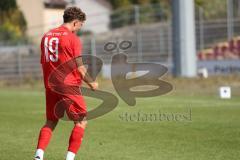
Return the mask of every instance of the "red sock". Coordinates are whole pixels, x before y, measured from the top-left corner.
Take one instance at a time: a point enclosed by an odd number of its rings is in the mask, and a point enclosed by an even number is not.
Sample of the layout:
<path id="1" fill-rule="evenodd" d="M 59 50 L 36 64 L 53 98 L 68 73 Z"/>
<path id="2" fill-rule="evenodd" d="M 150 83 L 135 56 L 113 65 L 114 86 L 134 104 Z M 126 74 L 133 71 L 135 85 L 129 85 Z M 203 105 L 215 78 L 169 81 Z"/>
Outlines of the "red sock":
<path id="1" fill-rule="evenodd" d="M 39 136 L 37 149 L 40 149 L 45 150 L 49 143 L 52 135 L 52 130 L 48 127 L 44 126 L 41 130 Z"/>
<path id="2" fill-rule="evenodd" d="M 69 144 L 68 151 L 72 152 L 76 154 L 77 154 L 77 153 L 80 148 L 82 141 L 82 140 L 84 133 L 84 129 L 78 126 L 75 126 L 72 131 L 71 135 L 69 139 Z"/>

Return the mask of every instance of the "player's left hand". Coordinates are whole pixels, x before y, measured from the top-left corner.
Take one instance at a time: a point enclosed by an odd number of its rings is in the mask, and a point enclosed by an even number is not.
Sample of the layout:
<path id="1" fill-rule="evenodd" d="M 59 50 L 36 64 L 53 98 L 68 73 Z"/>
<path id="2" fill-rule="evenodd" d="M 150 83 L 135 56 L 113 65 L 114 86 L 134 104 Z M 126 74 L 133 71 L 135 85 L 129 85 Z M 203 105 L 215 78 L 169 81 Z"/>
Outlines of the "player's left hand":
<path id="1" fill-rule="evenodd" d="M 98 82 L 93 82 L 89 83 L 90 88 L 94 91 L 98 89 Z"/>

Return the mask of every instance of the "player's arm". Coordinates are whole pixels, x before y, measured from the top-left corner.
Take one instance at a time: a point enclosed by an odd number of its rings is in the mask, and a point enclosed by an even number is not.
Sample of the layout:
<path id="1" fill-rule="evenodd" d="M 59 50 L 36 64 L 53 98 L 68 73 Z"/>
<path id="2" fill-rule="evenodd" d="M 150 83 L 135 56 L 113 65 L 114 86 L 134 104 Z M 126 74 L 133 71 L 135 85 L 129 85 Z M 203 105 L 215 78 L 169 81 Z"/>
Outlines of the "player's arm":
<path id="1" fill-rule="evenodd" d="M 78 67 L 78 71 L 79 71 L 82 77 L 84 82 L 93 90 L 96 90 L 98 87 L 98 83 L 94 81 L 92 77 L 88 74 L 87 70 L 83 63 L 82 57 L 78 57 L 77 59 L 76 57 L 76 62 Z"/>

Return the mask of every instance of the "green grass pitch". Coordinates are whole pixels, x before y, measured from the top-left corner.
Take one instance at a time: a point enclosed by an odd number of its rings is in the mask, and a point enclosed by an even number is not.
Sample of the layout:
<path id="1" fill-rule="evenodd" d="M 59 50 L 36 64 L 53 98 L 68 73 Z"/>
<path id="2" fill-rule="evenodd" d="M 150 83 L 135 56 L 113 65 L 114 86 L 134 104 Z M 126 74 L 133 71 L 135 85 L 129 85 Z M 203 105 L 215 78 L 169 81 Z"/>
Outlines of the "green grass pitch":
<path id="1" fill-rule="evenodd" d="M 137 99 L 137 105 L 134 107 L 128 107 L 121 99 L 117 108 L 112 112 L 104 116 L 94 120 L 89 120 L 82 146 L 76 158 L 80 160 L 238 160 L 240 156 L 240 98 L 235 97 L 230 100 L 221 100 L 215 95 L 170 94 L 164 96 L 142 99 Z M 45 106 L 44 93 L 38 90 L 32 91 L 29 90 L 21 91 L 17 89 L 0 89 L 0 160 L 14 160 L 19 159 L 24 160 L 33 159 L 39 131 L 44 122 L 45 112 Z M 45 154 L 45 160 L 63 160 L 65 156 L 69 137 L 73 124 L 70 122 L 61 121 L 54 132 L 53 137 Z M 186 115 L 185 119 L 176 120 L 172 119 L 151 120 L 142 118 L 138 121 L 136 117 L 132 121 L 123 116 L 127 113 L 133 116 L 139 112 L 143 116 L 161 112 L 162 114 L 171 115 Z M 100 103 L 93 99 L 87 99 L 88 106 L 94 106 Z"/>

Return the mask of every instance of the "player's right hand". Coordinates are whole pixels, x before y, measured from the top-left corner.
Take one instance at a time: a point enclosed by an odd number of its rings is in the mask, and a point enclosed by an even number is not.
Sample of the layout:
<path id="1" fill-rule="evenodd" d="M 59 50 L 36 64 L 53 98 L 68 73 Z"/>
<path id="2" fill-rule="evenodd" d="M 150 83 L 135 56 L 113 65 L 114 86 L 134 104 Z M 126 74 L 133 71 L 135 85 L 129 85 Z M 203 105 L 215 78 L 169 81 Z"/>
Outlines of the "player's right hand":
<path id="1" fill-rule="evenodd" d="M 94 91 L 98 89 L 98 82 L 93 82 L 89 83 L 90 88 Z"/>

